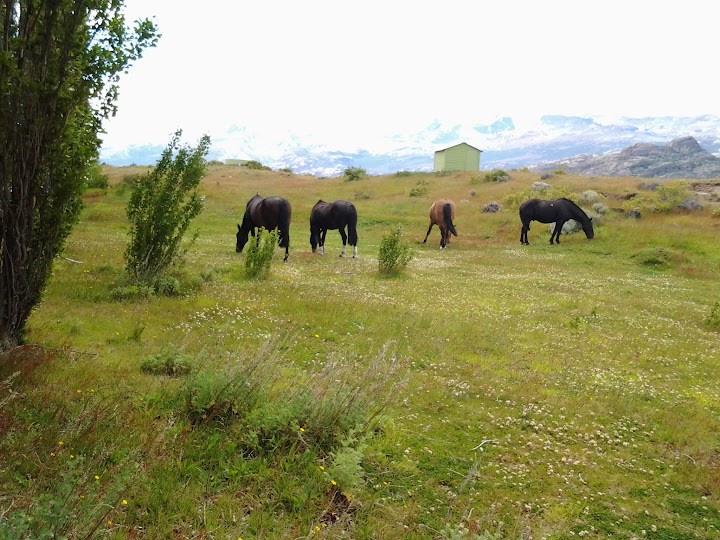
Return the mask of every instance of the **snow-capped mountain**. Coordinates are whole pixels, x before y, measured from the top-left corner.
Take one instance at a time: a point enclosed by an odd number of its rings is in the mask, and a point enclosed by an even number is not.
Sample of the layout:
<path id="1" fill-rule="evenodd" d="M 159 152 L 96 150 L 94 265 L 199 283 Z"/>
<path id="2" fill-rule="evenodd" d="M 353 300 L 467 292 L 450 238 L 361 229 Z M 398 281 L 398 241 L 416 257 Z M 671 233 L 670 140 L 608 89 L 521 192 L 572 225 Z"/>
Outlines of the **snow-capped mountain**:
<path id="1" fill-rule="evenodd" d="M 362 167 L 370 174 L 386 174 L 398 171 L 432 171 L 435 151 L 464 141 L 482 150 L 481 169 L 535 167 L 581 155 L 598 156 L 617 151 L 639 143 L 666 144 L 675 139 L 692 136 L 706 152 L 720 156 L 720 117 L 712 115 L 693 117 L 609 118 L 553 115 L 541 117 L 537 122 L 520 126 L 507 116 L 485 124 L 444 123 L 437 120 L 417 132 L 391 134 L 375 137 L 364 146 L 335 147 L 330 143 L 305 143 L 300 136 L 289 133 L 281 140 L 266 137 L 245 127 L 232 127 L 224 133 L 211 134 L 212 146 L 207 159 L 221 160 L 231 158 L 256 160 L 275 169 L 290 168 L 295 172 L 325 177 L 340 175 L 348 166 Z M 154 164 L 159 158 L 164 145 L 148 145 L 116 149 L 101 148 L 100 161 L 113 165 Z"/>

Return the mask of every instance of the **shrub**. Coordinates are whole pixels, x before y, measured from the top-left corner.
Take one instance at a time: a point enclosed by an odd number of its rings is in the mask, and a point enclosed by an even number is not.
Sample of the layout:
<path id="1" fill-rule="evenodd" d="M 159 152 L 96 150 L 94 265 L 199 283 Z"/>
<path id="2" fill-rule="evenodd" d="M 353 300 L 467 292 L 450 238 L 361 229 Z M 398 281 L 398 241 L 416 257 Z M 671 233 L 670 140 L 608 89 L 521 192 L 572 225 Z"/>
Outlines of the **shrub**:
<path id="1" fill-rule="evenodd" d="M 182 355 L 174 346 L 170 345 L 162 349 L 159 353 L 142 359 L 140 368 L 143 373 L 158 375 L 177 376 L 189 374 L 193 368 L 193 359 L 188 355 Z"/>
<path id="2" fill-rule="evenodd" d="M 564 197 L 572 200 L 578 198 L 570 193 L 569 189 L 563 186 L 548 187 L 539 191 L 533 186 L 516 193 L 507 195 L 504 199 L 506 205 L 512 208 L 517 208 L 524 202 L 533 198 L 538 198 L 546 200 L 550 200 Z"/>
<path id="3" fill-rule="evenodd" d="M 268 166 L 263 165 L 261 162 L 254 160 L 248 160 L 244 165 L 246 168 L 256 170 L 270 170 L 272 169 Z"/>
<path id="4" fill-rule="evenodd" d="M 485 181 L 488 182 L 492 181 L 497 182 L 506 182 L 510 180 L 509 174 L 505 171 L 501 169 L 494 169 L 485 174 Z"/>
<path id="5" fill-rule="evenodd" d="M 398 171 L 394 174 L 398 177 L 406 177 L 411 175 L 412 173 L 409 171 Z"/>
<path id="6" fill-rule="evenodd" d="M 206 171 L 205 157 L 210 146 L 210 138 L 204 135 L 195 149 L 178 147 L 182 130 L 177 130 L 155 168 L 137 181 L 127 207 L 127 213 L 130 223 L 130 241 L 125 252 L 126 270 L 133 280 L 144 283 L 152 283 L 174 266 L 179 266 L 182 258 L 181 242 L 191 222 L 203 209 L 203 199 L 199 193 L 199 184 Z"/>
<path id="7" fill-rule="evenodd" d="M 720 301 L 716 301 L 714 304 L 705 320 L 706 326 L 712 330 L 720 331 Z"/>
<path id="8" fill-rule="evenodd" d="M 97 161 L 88 166 L 88 169 L 85 182 L 87 188 L 92 188 L 107 189 L 109 186 L 108 176 L 102 173 L 102 167 Z"/>
<path id="9" fill-rule="evenodd" d="M 485 181 L 485 176 L 477 174 L 473 174 L 470 179 L 470 184 L 472 185 L 476 185 L 481 183 Z"/>
<path id="10" fill-rule="evenodd" d="M 355 181 L 359 180 L 367 175 L 366 170 L 362 168 L 353 166 L 345 169 L 343 173 L 343 179 L 346 181 Z"/>
<path id="11" fill-rule="evenodd" d="M 556 169 L 552 171 L 553 176 L 554 175 L 563 175 L 567 173 L 562 169 Z"/>
<path id="12" fill-rule="evenodd" d="M 368 192 L 360 191 L 356 191 L 355 194 L 355 199 L 358 200 L 368 200 L 374 198 L 374 194 L 372 191 Z"/>
<path id="13" fill-rule="evenodd" d="M 391 275 L 399 273 L 411 261 L 413 256 L 411 247 L 401 241 L 401 227 L 399 224 L 392 232 L 382 238 L 379 251 L 379 270 L 382 275 Z"/>
<path id="14" fill-rule="evenodd" d="M 269 231 L 261 227 L 257 232 L 256 237 L 249 242 L 245 257 L 245 274 L 247 278 L 254 279 L 265 279 L 269 276 L 271 263 L 278 241 L 278 234 L 277 230 Z"/>
<path id="15" fill-rule="evenodd" d="M 686 183 L 680 182 L 665 182 L 658 185 L 657 189 L 653 192 L 646 194 L 639 194 L 623 203 L 623 207 L 627 210 L 633 209 L 644 210 L 657 213 L 664 213 L 669 212 L 679 207 L 689 194 Z"/>
<path id="16" fill-rule="evenodd" d="M 415 186 L 411 189 L 409 193 L 410 197 L 417 197 L 427 195 L 429 192 L 429 181 L 425 179 L 421 179 L 417 181 Z"/>

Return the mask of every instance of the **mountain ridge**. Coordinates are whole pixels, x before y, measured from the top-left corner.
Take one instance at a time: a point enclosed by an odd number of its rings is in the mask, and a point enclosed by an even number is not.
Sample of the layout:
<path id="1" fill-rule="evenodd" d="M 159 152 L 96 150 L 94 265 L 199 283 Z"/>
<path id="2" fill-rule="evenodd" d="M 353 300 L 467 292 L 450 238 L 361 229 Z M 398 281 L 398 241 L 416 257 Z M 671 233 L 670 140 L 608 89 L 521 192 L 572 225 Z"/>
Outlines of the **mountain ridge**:
<path id="1" fill-rule="evenodd" d="M 566 172 L 586 176 L 616 177 L 627 176 L 666 179 L 678 178 L 699 179 L 720 178 L 720 159 L 703 149 L 694 137 L 686 136 L 671 141 L 663 145 L 644 143 L 637 143 L 621 150 L 600 156 L 590 155 L 579 155 L 569 159 L 548 163 L 531 168 L 543 172 L 548 172 L 554 169 L 561 169 Z"/>
<path id="2" fill-rule="evenodd" d="M 257 160 L 275 169 L 290 168 L 296 173 L 311 174 L 321 177 L 338 176 L 349 166 L 361 166 L 370 174 L 388 174 L 402 170 L 424 172 L 432 171 L 434 152 L 464 141 L 482 150 L 481 169 L 547 168 L 551 163 L 580 161 L 579 156 L 605 156 L 638 144 L 663 145 L 684 137 L 692 137 L 702 149 L 714 156 L 720 156 L 720 117 L 712 115 L 692 117 L 656 117 L 607 119 L 600 117 L 545 115 L 531 125 L 520 126 L 510 117 L 500 117 L 491 122 L 444 123 L 437 119 L 418 131 L 378 136 L 363 147 L 357 146 L 304 143 L 299 136 L 290 134 L 283 140 L 276 140 L 245 127 L 233 126 L 223 133 L 211 134 L 212 146 L 207 159 L 219 160 L 233 158 Z M 164 149 L 162 145 L 149 144 L 116 148 L 102 147 L 99 155 L 102 162 L 118 166 L 134 164 L 149 165 L 156 163 Z"/>

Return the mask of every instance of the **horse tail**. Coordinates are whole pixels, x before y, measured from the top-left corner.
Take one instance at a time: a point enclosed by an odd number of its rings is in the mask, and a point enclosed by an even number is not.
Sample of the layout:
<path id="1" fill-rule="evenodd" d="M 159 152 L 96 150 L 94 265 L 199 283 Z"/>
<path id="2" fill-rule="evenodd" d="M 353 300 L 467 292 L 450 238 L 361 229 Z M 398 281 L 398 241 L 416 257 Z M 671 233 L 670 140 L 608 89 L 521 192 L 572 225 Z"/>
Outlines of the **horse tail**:
<path id="1" fill-rule="evenodd" d="M 457 236 L 457 233 L 453 223 L 452 222 L 452 206 L 450 203 L 446 203 L 443 208 L 444 221 L 447 228 L 453 235 Z"/>
<path id="2" fill-rule="evenodd" d="M 354 206 L 351 206 L 348 218 L 348 243 L 352 246 L 357 246 L 358 239 L 357 228 L 357 223 L 358 219 L 357 212 Z"/>

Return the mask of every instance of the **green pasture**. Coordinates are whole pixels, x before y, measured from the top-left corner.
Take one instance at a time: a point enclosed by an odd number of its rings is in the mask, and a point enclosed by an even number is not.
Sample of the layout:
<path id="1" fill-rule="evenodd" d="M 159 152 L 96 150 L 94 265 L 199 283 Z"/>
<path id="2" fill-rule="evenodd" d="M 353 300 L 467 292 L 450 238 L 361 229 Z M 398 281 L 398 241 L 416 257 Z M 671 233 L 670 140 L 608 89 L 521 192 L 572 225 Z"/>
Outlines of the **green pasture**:
<path id="1" fill-rule="evenodd" d="M 549 245 L 549 226 L 532 222 L 528 246 L 521 246 L 518 212 L 505 199 L 530 187 L 539 175 L 511 170 L 509 182 L 482 182 L 480 173 L 387 175 L 348 181 L 213 165 L 202 184 L 206 207 L 191 227 L 200 232 L 177 275 L 184 288 L 179 296 L 116 300 L 112 292 L 125 283 L 123 254 L 127 241 L 127 178 L 146 168 L 107 168 L 111 188 L 87 192 L 83 214 L 55 265 L 42 301 L 30 318 L 26 343 L 0 359 L 0 538 L 277 539 L 295 538 L 422 539 L 720 538 L 720 329 L 710 314 L 720 298 L 720 226 L 717 197 L 706 199 L 704 211 L 644 213 L 637 221 L 620 212 L 641 181 L 556 175 L 545 181 L 574 195 L 594 189 L 608 210 L 590 241 L 581 233 L 562 237 L 561 245 Z M 235 253 L 235 235 L 246 202 L 254 194 L 285 196 L 293 206 L 289 263 L 278 248 L 267 281 L 248 280 L 244 272 L 244 255 Z M 316 200 L 350 199 L 359 211 L 359 258 L 340 258 L 340 234 L 328 231 L 324 257 L 309 251 L 309 213 Z M 399 277 L 383 278 L 378 271 L 379 242 L 399 224 L 415 256 Z M 441 252 L 437 227 L 423 245 L 431 202 L 440 197 L 455 200 L 457 237 Z M 163 354 L 190 362 L 192 373 L 173 376 L 148 370 L 148 357 Z M 482 212 L 492 200 L 505 206 L 499 213 Z M 418 185 L 427 187 L 426 195 L 409 196 Z"/>

